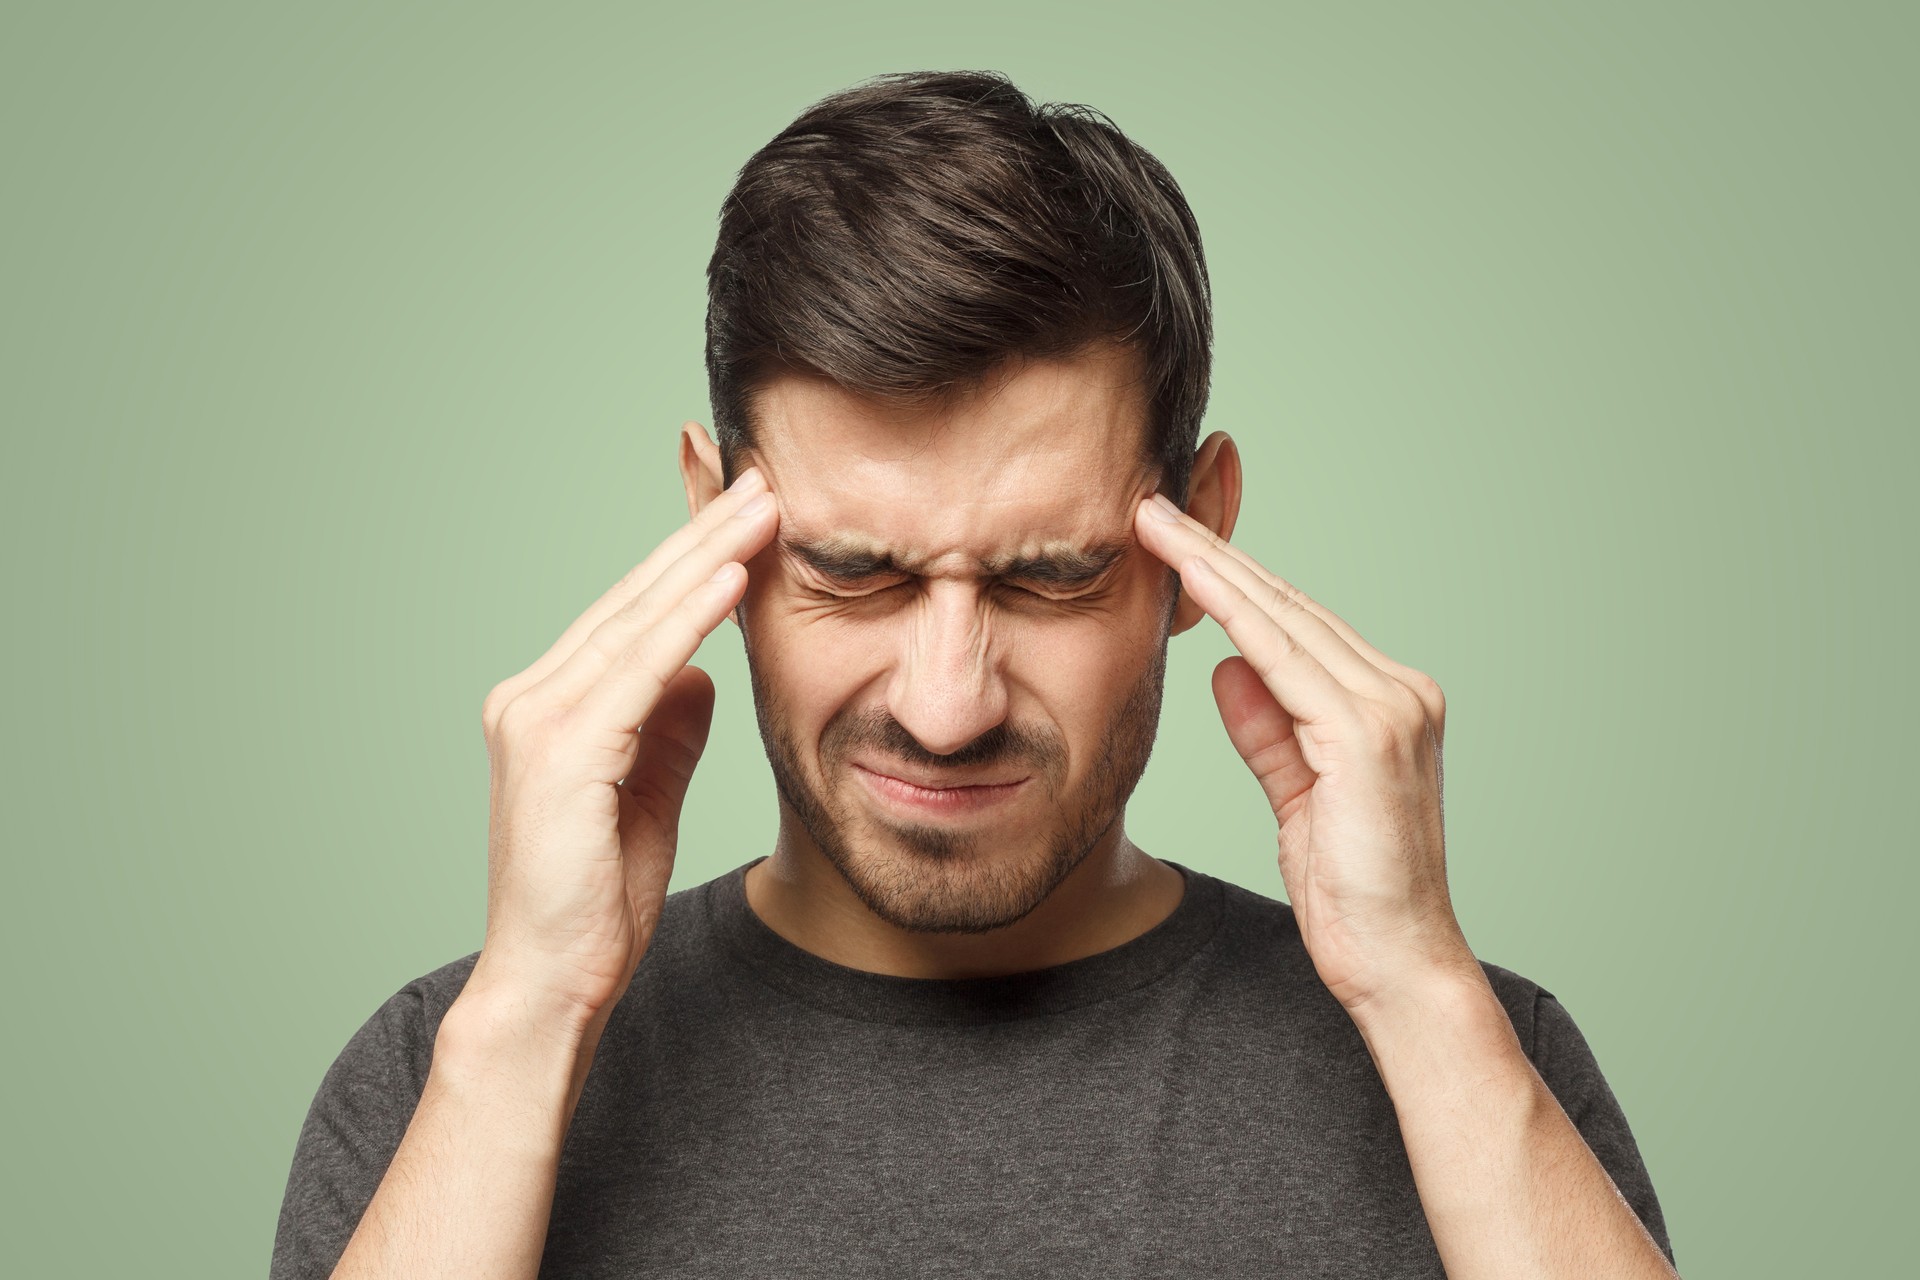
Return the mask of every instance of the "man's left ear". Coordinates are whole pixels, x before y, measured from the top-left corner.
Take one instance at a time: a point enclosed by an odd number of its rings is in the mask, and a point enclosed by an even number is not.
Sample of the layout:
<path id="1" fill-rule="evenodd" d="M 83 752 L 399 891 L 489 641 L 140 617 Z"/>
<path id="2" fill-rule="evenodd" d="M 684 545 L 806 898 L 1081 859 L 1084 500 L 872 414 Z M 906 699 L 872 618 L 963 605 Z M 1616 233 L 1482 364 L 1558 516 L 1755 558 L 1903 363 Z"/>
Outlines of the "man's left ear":
<path id="1" fill-rule="evenodd" d="M 1196 453 L 1188 488 L 1187 514 L 1223 540 L 1230 540 L 1236 524 L 1242 493 L 1242 469 L 1236 446 L 1224 431 L 1215 431 L 1207 437 Z M 1182 589 L 1169 633 L 1178 634 L 1192 627 L 1206 614 Z"/>

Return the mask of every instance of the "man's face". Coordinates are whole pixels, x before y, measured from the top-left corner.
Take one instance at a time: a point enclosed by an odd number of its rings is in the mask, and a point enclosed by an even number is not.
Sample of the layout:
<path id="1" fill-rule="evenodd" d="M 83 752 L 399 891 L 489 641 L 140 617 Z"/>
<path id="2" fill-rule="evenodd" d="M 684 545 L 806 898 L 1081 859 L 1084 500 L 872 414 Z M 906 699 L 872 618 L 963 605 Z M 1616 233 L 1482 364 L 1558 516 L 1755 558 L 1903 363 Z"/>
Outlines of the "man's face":
<path id="1" fill-rule="evenodd" d="M 899 928 L 924 932 L 981 932 L 1014 923 L 1036 907 L 1114 826 L 1148 759 L 1159 715 L 1174 580 L 1168 568 L 1133 540 L 1131 516 L 1156 479 L 1141 457 L 1146 408 L 1129 359 L 1103 351 L 1070 360 L 1024 364 L 954 407 L 915 415 L 885 410 L 821 380 L 786 378 L 761 393 L 755 454 L 782 506 L 777 539 L 753 559 L 740 617 L 762 735 L 783 802 L 869 910 Z"/>

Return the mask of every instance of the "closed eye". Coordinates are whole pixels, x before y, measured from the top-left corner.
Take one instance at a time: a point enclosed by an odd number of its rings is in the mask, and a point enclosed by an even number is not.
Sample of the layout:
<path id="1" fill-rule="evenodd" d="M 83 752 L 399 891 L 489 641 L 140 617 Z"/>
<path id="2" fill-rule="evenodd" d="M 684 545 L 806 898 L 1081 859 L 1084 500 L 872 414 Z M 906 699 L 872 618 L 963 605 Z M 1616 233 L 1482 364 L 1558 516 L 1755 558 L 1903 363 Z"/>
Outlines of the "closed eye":
<path id="1" fill-rule="evenodd" d="M 832 579 L 832 589 L 812 586 L 806 588 L 811 594 L 828 598 L 849 599 L 861 599 L 876 595 L 895 586 L 906 585 L 905 581 L 887 582 L 867 579 L 847 581 Z"/>
<path id="2" fill-rule="evenodd" d="M 877 596 L 896 587 L 910 585 L 912 579 L 903 579 L 892 582 L 852 581 L 833 580 L 831 589 L 824 587 L 807 587 L 808 592 L 817 596 L 833 599 L 858 600 Z M 1011 593 L 1023 598 L 1054 603 L 1068 603 L 1097 594 L 1098 584 L 1064 592 L 1054 588 L 1043 589 L 1002 582 L 993 584 L 996 590 Z"/>
<path id="3" fill-rule="evenodd" d="M 1072 601 L 1090 593 L 1098 583 L 1038 583 L 1013 583 L 1001 583 L 1010 591 L 1020 591 L 1021 595 L 1035 595 L 1044 601 Z"/>
<path id="4" fill-rule="evenodd" d="M 1057 603 L 1068 603 L 1097 594 L 1096 588 L 1084 587 L 1063 591 L 1056 587 L 1043 590 L 1011 584 L 1002 584 L 1006 590 L 1017 592 L 1021 595 L 1040 600 Z"/>
<path id="5" fill-rule="evenodd" d="M 996 591 L 1020 600 L 1070 604 L 1104 594 L 1113 581 L 1113 569 L 1128 556 L 1130 542 L 1115 540 L 1088 548 L 1053 550 L 1031 556 L 1001 557 L 983 564 L 994 576 L 988 579 Z M 913 565 L 899 563 L 892 554 L 830 538 L 811 542 L 783 536 L 779 542 L 805 592 L 821 599 L 863 600 L 917 580 Z"/>

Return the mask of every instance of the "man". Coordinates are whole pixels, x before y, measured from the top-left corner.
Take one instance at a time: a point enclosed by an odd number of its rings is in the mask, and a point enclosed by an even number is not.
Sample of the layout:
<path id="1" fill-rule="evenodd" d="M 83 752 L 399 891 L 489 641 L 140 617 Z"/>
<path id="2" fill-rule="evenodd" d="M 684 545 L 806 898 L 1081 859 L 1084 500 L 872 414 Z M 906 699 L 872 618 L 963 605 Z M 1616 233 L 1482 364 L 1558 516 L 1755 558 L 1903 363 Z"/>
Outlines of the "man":
<path id="1" fill-rule="evenodd" d="M 728 200 L 709 273 L 708 364 L 719 441 L 688 423 L 678 458 L 692 518 L 482 709 L 493 769 L 488 925 L 483 949 L 408 984 L 371 1017 L 326 1074 L 299 1138 L 273 1256 L 274 1276 L 1257 1275 L 1671 1277 L 1663 1216 L 1627 1124 L 1577 1027 L 1549 991 L 1470 952 L 1446 894 L 1440 799 L 1441 691 L 1230 542 L 1241 500 L 1241 462 L 1224 432 L 1197 444 L 1212 334 L 1198 227 L 1169 174 L 1095 112 L 1035 107 L 997 75 L 888 75 L 817 104 L 750 160 Z M 1240 648 L 1213 676 L 1224 728 L 1274 809 L 1286 904 L 1205 874 L 1205 824 L 1178 861 L 1152 857 L 1127 839 L 1122 815 L 1155 738 L 1168 640 L 1208 617 Z M 781 812 L 772 853 L 669 897 L 680 806 L 707 736 L 715 689 L 687 660 L 727 616 L 740 628 Z"/>

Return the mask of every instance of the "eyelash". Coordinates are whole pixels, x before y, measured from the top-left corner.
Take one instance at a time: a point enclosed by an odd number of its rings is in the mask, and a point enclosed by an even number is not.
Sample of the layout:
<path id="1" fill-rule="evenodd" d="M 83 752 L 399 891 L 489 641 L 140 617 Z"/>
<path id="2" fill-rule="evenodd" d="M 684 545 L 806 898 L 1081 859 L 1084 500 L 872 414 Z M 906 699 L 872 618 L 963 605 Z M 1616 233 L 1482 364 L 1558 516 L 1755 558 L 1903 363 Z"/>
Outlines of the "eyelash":
<path id="1" fill-rule="evenodd" d="M 1091 589 L 1074 596 L 1051 596 L 1007 584 L 999 584 L 1005 589 L 1015 592 L 1023 597 L 1046 603 L 1059 604 L 1069 604 L 1089 597 L 1095 593 Z M 900 582 L 858 593 L 849 594 L 819 589 L 814 589 L 814 594 L 833 599 L 851 601 L 870 599 L 909 583 Z"/>

